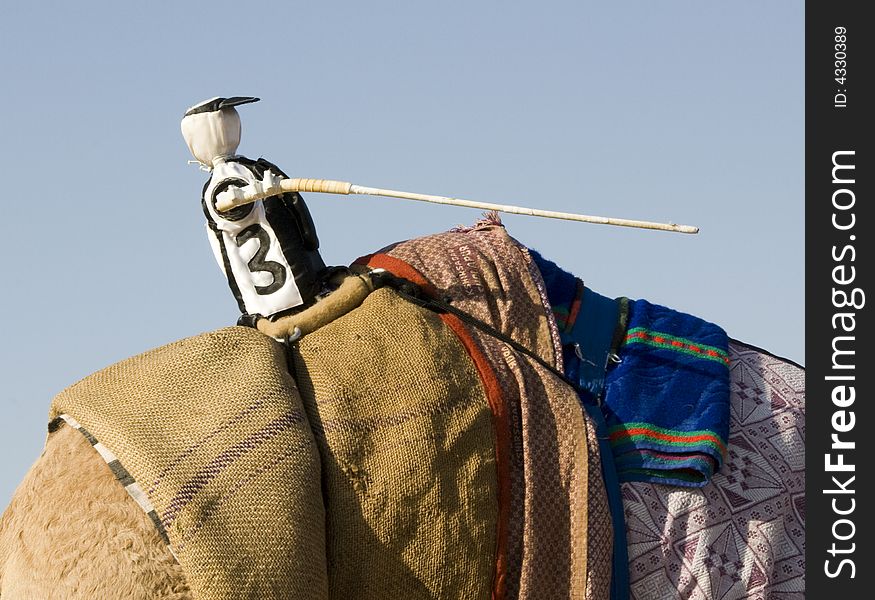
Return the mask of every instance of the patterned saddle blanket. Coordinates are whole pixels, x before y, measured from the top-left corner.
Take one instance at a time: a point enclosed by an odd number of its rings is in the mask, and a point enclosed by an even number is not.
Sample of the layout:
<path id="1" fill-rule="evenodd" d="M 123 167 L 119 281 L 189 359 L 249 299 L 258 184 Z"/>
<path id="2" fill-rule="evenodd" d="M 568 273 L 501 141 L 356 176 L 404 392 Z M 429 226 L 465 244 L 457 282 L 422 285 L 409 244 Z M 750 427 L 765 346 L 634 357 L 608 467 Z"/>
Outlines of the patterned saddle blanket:
<path id="1" fill-rule="evenodd" d="M 640 482 L 622 483 L 632 597 L 637 600 L 674 600 L 803 599 L 805 565 L 804 370 L 797 365 L 740 342 L 730 342 L 730 419 L 727 461 L 704 488 L 691 489 Z"/>

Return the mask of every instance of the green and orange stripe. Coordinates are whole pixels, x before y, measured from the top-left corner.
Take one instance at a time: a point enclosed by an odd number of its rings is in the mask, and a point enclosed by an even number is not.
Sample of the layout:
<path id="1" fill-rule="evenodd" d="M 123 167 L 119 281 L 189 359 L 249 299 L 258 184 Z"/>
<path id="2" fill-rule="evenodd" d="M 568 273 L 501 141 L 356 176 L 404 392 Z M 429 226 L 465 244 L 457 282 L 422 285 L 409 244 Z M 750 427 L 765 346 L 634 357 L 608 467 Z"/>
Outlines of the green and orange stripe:
<path id="1" fill-rule="evenodd" d="M 558 329 L 562 333 L 567 333 L 571 331 L 577 318 L 581 306 L 584 289 L 583 281 L 577 279 L 577 287 L 574 299 L 569 304 L 553 305 L 553 313 L 556 320 Z"/>
<path id="2" fill-rule="evenodd" d="M 663 447 L 675 449 L 679 451 L 687 451 L 692 447 L 710 446 L 722 456 L 725 455 L 727 450 L 725 442 L 713 432 L 706 430 L 680 431 L 663 428 L 648 423 L 632 422 L 610 428 L 609 433 L 611 444 L 615 446 L 630 443 L 639 444 L 648 442 Z"/>
<path id="3" fill-rule="evenodd" d="M 623 344 L 643 344 L 657 348 L 673 350 L 688 355 L 721 363 L 728 367 L 730 362 L 727 351 L 716 347 L 698 343 L 686 338 L 675 336 L 641 327 L 635 327 L 628 331 Z"/>

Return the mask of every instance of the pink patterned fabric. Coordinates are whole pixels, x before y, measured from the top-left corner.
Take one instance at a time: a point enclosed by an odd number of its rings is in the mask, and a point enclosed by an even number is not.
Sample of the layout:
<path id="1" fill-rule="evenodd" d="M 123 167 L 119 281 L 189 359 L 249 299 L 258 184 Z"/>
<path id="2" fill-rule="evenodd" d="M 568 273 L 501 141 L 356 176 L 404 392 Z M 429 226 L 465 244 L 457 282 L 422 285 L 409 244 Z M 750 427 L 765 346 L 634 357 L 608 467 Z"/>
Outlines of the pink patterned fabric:
<path id="1" fill-rule="evenodd" d="M 694 489 L 636 482 L 622 484 L 630 565 L 631 597 L 636 600 L 800 600 L 804 598 L 804 515 L 804 369 L 739 342 L 730 343 L 731 415 L 728 456 L 725 464 L 705 488 Z"/>
<path id="2" fill-rule="evenodd" d="M 507 550 L 506 598 L 515 599 L 584 598 L 600 600 L 608 597 L 611 575 L 612 529 L 594 429 L 583 411 L 575 391 L 542 367 L 491 335 L 472 327 L 469 334 L 477 341 L 498 378 L 510 418 L 511 440 L 509 473 L 510 493 Z M 542 278 L 526 249 L 510 237 L 495 216 L 489 216 L 472 227 L 402 242 L 386 250 L 385 254 L 414 268 L 451 300 L 453 306 L 484 321 L 537 354 L 557 368 L 561 368 L 561 346 Z"/>

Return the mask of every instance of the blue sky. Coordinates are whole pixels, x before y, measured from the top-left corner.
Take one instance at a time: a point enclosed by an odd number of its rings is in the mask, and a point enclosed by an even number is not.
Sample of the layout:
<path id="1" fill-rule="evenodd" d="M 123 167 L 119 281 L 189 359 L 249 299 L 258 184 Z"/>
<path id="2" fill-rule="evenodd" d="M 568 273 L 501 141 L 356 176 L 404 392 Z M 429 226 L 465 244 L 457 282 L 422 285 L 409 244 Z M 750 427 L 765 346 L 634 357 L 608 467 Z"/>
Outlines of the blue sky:
<path id="1" fill-rule="evenodd" d="M 178 126 L 184 108 L 211 96 L 256 95 L 263 101 L 240 108 L 243 124 L 242 155 L 267 157 L 293 176 L 345 179 L 360 184 L 591 214 L 696 224 L 702 233 L 690 236 L 505 216 L 510 234 L 573 272 L 601 294 L 644 298 L 701 316 L 724 327 L 731 336 L 803 363 L 803 140 L 803 3 L 633 2 L 258 3 L 114 2 L 0 4 L 0 69 L 3 79 L 0 161 L 7 186 L 0 302 L 5 315 L 0 365 L 0 406 L 8 425 L 0 443 L 0 508 L 4 507 L 44 441 L 46 413 L 53 395 L 87 374 L 149 348 L 234 323 L 238 311 L 208 247 L 198 196 L 206 175 L 191 165 Z M 392 242 L 476 221 L 478 211 L 381 199 L 309 195 L 307 201 L 318 228 L 326 263 L 343 264 Z"/>

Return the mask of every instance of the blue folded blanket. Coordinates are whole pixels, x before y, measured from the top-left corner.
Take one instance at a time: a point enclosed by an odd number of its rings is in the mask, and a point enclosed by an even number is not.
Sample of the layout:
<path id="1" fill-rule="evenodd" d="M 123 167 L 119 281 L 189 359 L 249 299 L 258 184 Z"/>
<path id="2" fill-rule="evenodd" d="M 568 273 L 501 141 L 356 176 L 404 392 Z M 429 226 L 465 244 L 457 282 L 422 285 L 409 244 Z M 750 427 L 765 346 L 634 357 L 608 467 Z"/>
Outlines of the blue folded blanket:
<path id="1" fill-rule="evenodd" d="M 693 316 L 642 300 L 629 300 L 626 324 L 621 339 L 614 340 L 619 361 L 608 362 L 601 407 L 606 422 L 619 481 L 645 481 L 698 487 L 704 485 L 722 463 L 726 452 L 729 423 L 729 374 L 728 337 L 720 327 Z M 575 339 L 584 328 L 574 326 L 577 320 L 586 318 L 586 306 L 580 307 L 585 288 L 581 281 L 533 251 L 532 255 L 543 275 L 564 344 L 586 346 L 587 339 Z M 566 351 L 566 374 L 574 371 L 573 354 Z"/>
<path id="2" fill-rule="evenodd" d="M 698 318 L 641 300 L 629 302 L 629 317 L 626 335 L 619 352 L 621 362 L 608 371 L 603 408 L 620 479 L 628 481 L 639 480 L 695 486 L 704 485 L 722 463 L 726 451 L 729 425 L 729 378 L 728 337 L 721 328 Z"/>

